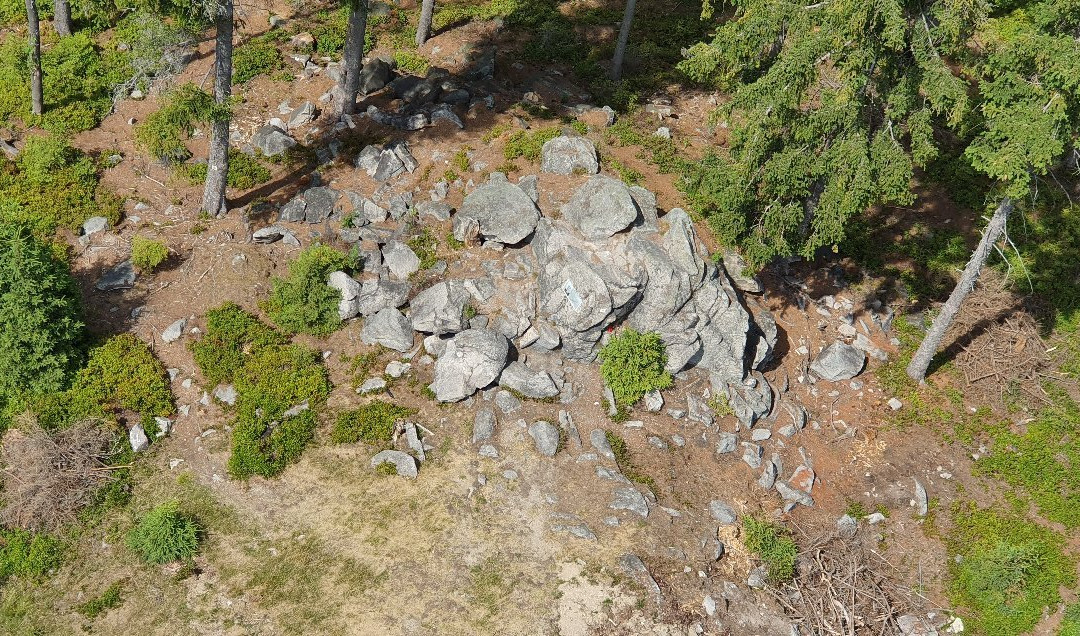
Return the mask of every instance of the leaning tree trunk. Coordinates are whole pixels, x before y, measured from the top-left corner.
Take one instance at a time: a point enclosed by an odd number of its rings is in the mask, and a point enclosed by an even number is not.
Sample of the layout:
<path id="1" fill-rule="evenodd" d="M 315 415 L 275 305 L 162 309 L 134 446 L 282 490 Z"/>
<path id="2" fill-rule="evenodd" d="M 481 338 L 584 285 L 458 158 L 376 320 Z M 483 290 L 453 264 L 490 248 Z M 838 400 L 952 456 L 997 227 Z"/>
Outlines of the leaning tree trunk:
<path id="1" fill-rule="evenodd" d="M 621 80 L 623 61 L 636 7 L 636 0 L 627 0 L 627 3 L 618 39 L 615 53 L 612 64 L 611 75 L 611 79 L 617 81 Z"/>
<path id="2" fill-rule="evenodd" d="M 214 95 L 217 107 L 212 125 L 206 182 L 201 209 L 206 213 L 217 216 L 225 213 L 227 209 L 226 198 L 226 188 L 229 164 L 228 154 L 230 121 L 229 106 L 231 95 L 233 40 L 233 25 L 234 13 L 233 0 L 222 0 L 215 21 L 216 33 L 214 74 L 215 72 Z"/>
<path id="3" fill-rule="evenodd" d="M 423 0 L 418 28 L 416 36 L 416 43 L 418 47 L 422 47 L 430 36 L 434 9 L 434 0 Z"/>
<path id="4" fill-rule="evenodd" d="M 979 244 L 966 266 L 958 283 L 939 314 L 934 320 L 926 336 L 907 367 L 906 371 L 911 378 L 920 382 L 924 380 L 927 370 L 947 331 L 960 309 L 964 300 L 973 289 L 988 258 L 996 243 L 1004 233 L 1008 217 L 1013 209 L 1013 204 L 1007 196 L 998 207 L 985 231 Z"/>
<path id="5" fill-rule="evenodd" d="M 365 37 L 368 7 L 367 0 L 351 0 L 346 39 L 343 55 L 341 87 L 342 99 L 340 106 L 340 114 L 353 114 L 356 110 L 356 104 L 360 86 L 360 77 L 365 45 Z"/>
<path id="6" fill-rule="evenodd" d="M 25 0 L 25 4 L 28 18 L 28 29 L 31 69 L 31 88 L 32 114 L 37 115 L 42 115 L 44 111 L 42 79 L 40 32 L 39 19 L 35 0 Z"/>
<path id="7" fill-rule="evenodd" d="M 54 0 L 54 28 L 59 36 L 68 36 L 72 34 L 72 21 L 69 0 Z"/>

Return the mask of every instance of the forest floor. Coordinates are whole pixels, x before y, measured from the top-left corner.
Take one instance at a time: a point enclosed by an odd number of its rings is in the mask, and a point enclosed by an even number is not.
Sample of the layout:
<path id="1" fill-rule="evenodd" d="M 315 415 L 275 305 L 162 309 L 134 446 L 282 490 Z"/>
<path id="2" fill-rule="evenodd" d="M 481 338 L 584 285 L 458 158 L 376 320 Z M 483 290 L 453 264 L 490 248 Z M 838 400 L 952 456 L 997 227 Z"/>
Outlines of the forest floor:
<path id="1" fill-rule="evenodd" d="M 922 390 L 896 380 L 911 343 L 902 326 L 920 321 L 928 299 L 905 284 L 905 270 L 924 276 L 925 260 L 902 253 L 872 270 L 851 257 L 796 263 L 761 274 L 765 291 L 747 302 L 773 312 L 780 334 L 774 363 L 764 374 L 774 386 L 789 385 L 785 399 L 806 407 L 811 424 L 790 439 L 773 438 L 769 450 L 783 455 L 788 473 L 802 462 L 813 464 L 813 505 L 784 513 L 778 496 L 757 486 L 758 471 L 700 441 L 700 424 L 635 410 L 632 429 L 607 417 L 598 366 L 566 363 L 586 391 L 570 406 L 527 401 L 497 431 L 499 458 L 479 458 L 471 442 L 474 404 L 438 405 L 422 394 L 433 368 L 419 364 L 389 389 L 395 403 L 416 409 L 435 449 L 415 481 L 376 475 L 366 447 L 317 444 L 279 478 L 237 481 L 228 477 L 230 413 L 214 403 L 202 404 L 205 388 L 187 345 L 193 335 L 165 344 L 159 334 L 179 318 L 202 330 L 206 311 L 231 300 L 254 312 L 298 250 L 248 242 L 250 227 L 237 211 L 215 220 L 196 216 L 201 191 L 138 149 L 131 128 L 158 107 L 155 95 L 143 100 L 123 100 L 102 124 L 73 141 L 90 153 L 119 152 L 125 159 L 104 174 L 105 185 L 127 199 L 126 221 L 80 250 L 73 262 L 95 334 L 133 333 L 151 344 L 165 367 L 178 370 L 172 386 L 178 403 L 191 408 L 137 466 L 134 502 L 81 535 L 75 558 L 45 583 L 5 588 L 4 607 L 14 633 L 279 634 L 677 634 L 789 635 L 794 617 L 784 612 L 782 596 L 746 588 L 747 575 L 759 562 L 735 527 L 719 531 L 728 553 L 715 559 L 716 522 L 709 515 L 710 500 L 729 501 L 739 515 L 783 520 L 803 547 L 835 536 L 839 516 L 880 512 L 887 518 L 873 526 L 864 520 L 849 550 L 885 588 L 894 615 L 929 616 L 939 629 L 957 610 L 948 599 L 950 510 L 961 501 L 999 507 L 1005 487 L 975 467 L 980 445 L 957 432 L 979 406 L 1021 423 L 1028 413 L 1009 409 L 1006 393 L 1039 391 L 1036 379 L 1011 377 L 1003 360 L 986 376 L 964 352 L 990 351 L 1006 338 L 1014 356 L 1034 351 L 1042 374 L 1054 366 L 1022 300 L 988 275 L 948 340 L 947 363 Z M 430 63 L 456 72 L 481 45 L 499 45 L 494 109 L 473 110 L 460 131 L 447 123 L 404 135 L 421 166 L 399 188 L 427 193 L 465 147 L 476 178 L 505 165 L 505 137 L 486 138 L 491 129 L 550 124 L 519 106 L 526 92 L 536 92 L 556 113 L 567 95 L 588 93 L 567 73 L 515 62 L 512 35 L 486 22 L 439 32 L 421 51 Z M 194 573 L 137 565 L 125 551 L 122 536 L 134 513 L 173 497 L 197 512 L 207 536 Z M 595 462 L 579 460 L 595 428 L 614 430 L 626 439 L 634 469 L 649 478 L 655 508 L 644 520 L 620 512 L 618 526 L 608 525 L 613 482 L 597 477 Z M 966 249 L 978 236 L 970 216 L 929 185 L 910 209 L 879 210 L 882 245 L 955 233 Z M 627 117 L 647 136 L 662 124 L 692 157 L 724 142 L 724 130 L 704 124 L 720 95 L 673 86 L 648 97 L 654 103 L 668 102 L 674 115 L 661 120 L 642 110 Z M 293 81 L 258 77 L 243 88 L 235 127 L 245 139 L 278 110 L 278 103 L 316 102 L 333 84 L 323 73 Z M 639 147 L 619 144 L 602 125 L 589 131 L 607 172 L 634 173 L 664 210 L 685 205 L 672 174 L 662 174 Z M 845 334 L 847 313 L 884 356 L 851 382 L 812 381 L 807 368 L 816 352 Z M 359 404 L 349 361 L 374 349 L 359 342 L 360 322 L 351 322 L 327 339 L 297 338 L 323 352 L 334 386 L 330 409 Z M 164 239 L 173 254 L 165 268 L 121 293 L 93 290 L 102 272 L 127 258 L 134 234 Z M 569 407 L 584 442 L 547 459 L 536 454 L 522 422 L 557 419 Z M 310 183 L 307 166 L 275 166 L 272 181 L 253 192 L 229 192 L 238 208 L 259 198 L 281 205 Z M 377 185 L 346 156 L 318 169 L 322 183 L 369 194 Z M 124 603 L 92 621 L 74 610 L 119 580 Z M 540 175 L 541 209 L 557 209 L 580 178 Z M 692 374 L 664 393 L 666 406 L 682 407 L 708 383 Z M 176 81 L 204 82 L 212 60 L 210 40 Z M 625 554 L 639 555 L 662 594 L 658 597 L 619 564 Z M 324 143 L 331 121 L 324 112 L 298 135 L 310 147 Z M 367 120 L 349 134 L 358 148 L 391 134 Z M 294 227 L 301 244 L 336 241 L 330 227 Z M 466 269 L 475 258 L 439 241 L 438 257 Z M 267 12 L 245 15 L 245 37 L 267 30 Z M 922 518 L 914 508 L 916 480 L 929 494 L 930 515 Z M 558 529 L 584 522 L 598 537 L 590 542 Z M 539 173 L 536 163 L 517 159 L 509 178 Z M 1049 633 L 1058 618 L 1053 607 L 1037 633 Z M 913 394 L 956 417 L 944 421 Z M 720 430 L 739 431 L 735 417 L 720 418 Z M 447 222 L 428 226 L 437 238 L 451 231 Z M 451 189 L 447 203 L 460 205 L 465 189 Z M 190 146 L 197 157 L 206 150 L 198 136 Z M 274 8 L 291 20 L 291 5 Z M 886 330 L 874 319 L 893 316 Z M 377 367 L 395 358 L 385 351 Z"/>

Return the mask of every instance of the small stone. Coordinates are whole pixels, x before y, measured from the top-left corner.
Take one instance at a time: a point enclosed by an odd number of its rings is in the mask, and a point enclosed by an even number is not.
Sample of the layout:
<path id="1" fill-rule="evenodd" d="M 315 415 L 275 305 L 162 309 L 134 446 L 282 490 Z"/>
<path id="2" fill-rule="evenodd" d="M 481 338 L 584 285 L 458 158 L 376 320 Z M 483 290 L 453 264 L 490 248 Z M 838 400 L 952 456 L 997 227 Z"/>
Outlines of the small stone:
<path id="1" fill-rule="evenodd" d="M 237 392 L 235 387 L 231 384 L 217 386 L 213 394 L 215 399 L 227 405 L 234 405 L 237 399 Z"/>
<path id="2" fill-rule="evenodd" d="M 385 373 L 391 377 L 397 379 L 408 373 L 411 368 L 411 363 L 405 363 L 395 360 L 390 362 L 389 362 L 385 368 Z"/>
<path id="3" fill-rule="evenodd" d="M 858 522 L 855 518 L 847 514 L 845 514 L 837 520 L 837 529 L 840 536 L 845 539 L 850 539 L 854 537 L 857 531 Z"/>
<path id="4" fill-rule="evenodd" d="M 663 396 L 657 388 L 646 393 L 644 397 L 644 402 L 647 412 L 658 412 L 663 408 L 664 402 Z"/>
<path id="5" fill-rule="evenodd" d="M 371 460 L 370 464 L 373 469 L 384 463 L 390 463 L 394 465 L 398 475 L 408 478 L 416 478 L 418 474 L 418 468 L 416 459 L 410 455 L 401 451 L 391 450 L 384 450 L 375 455 Z"/>
<path id="6" fill-rule="evenodd" d="M 377 378 L 371 378 L 367 380 L 357 389 L 357 393 L 362 395 L 384 391 L 387 385 L 384 378 L 379 377 Z"/>
<path id="7" fill-rule="evenodd" d="M 763 448 L 756 444 L 744 443 L 744 452 L 742 458 L 745 463 L 753 469 L 760 468 L 762 463 Z"/>
<path id="8" fill-rule="evenodd" d="M 756 442 L 764 441 L 770 439 L 772 434 L 771 430 L 767 429 L 753 429 L 751 436 L 752 440 Z"/>
<path id="9" fill-rule="evenodd" d="M 498 452 L 494 445 L 488 444 L 484 444 L 480 446 L 478 453 L 481 457 L 496 459 L 498 458 Z"/>
<path id="10" fill-rule="evenodd" d="M 709 511 L 712 517 L 717 521 L 723 524 L 728 525 L 734 524 L 737 520 L 737 516 L 734 510 L 730 505 L 718 500 L 714 500 L 709 503 Z"/>
<path id="11" fill-rule="evenodd" d="M 720 454 L 727 454 L 735 451 L 737 446 L 738 440 L 737 436 L 733 433 L 725 432 L 721 432 L 718 437 L 718 442 L 716 448 L 716 452 Z"/>
<path id="12" fill-rule="evenodd" d="M 919 481 L 915 479 L 915 505 L 918 516 L 925 517 L 928 513 L 928 497 L 925 489 Z"/>
<path id="13" fill-rule="evenodd" d="M 647 518 L 649 513 L 648 504 L 644 497 L 637 489 L 630 487 L 616 489 L 614 493 L 615 497 L 614 501 L 609 507 L 616 510 L 626 510 L 635 514 L 643 518 Z"/>
<path id="14" fill-rule="evenodd" d="M 601 455 L 614 461 L 615 457 L 604 430 L 599 428 L 593 430 L 590 434 L 590 442 L 596 451 Z"/>
<path id="15" fill-rule="evenodd" d="M 533 438 L 537 451 L 543 455 L 549 457 L 554 457 L 558 450 L 560 441 L 560 434 L 558 428 L 546 421 L 541 421 L 534 422 L 529 428 L 529 435 Z"/>
<path id="16" fill-rule="evenodd" d="M 522 405 L 521 401 L 509 391 L 504 390 L 500 390 L 496 393 L 495 400 L 495 406 L 504 414 L 509 414 L 518 410 Z"/>
<path id="17" fill-rule="evenodd" d="M 874 512 L 869 515 L 865 518 L 866 522 L 870 525 L 875 525 L 884 522 L 886 518 L 885 515 L 879 512 Z"/>
<path id="18" fill-rule="evenodd" d="M 187 323 L 186 319 L 182 318 L 170 324 L 162 333 L 161 337 L 164 343 L 172 343 L 181 338 Z"/>
<path id="19" fill-rule="evenodd" d="M 135 424 L 129 431 L 129 442 L 133 451 L 137 453 L 146 451 L 149 446 L 149 440 L 141 425 Z"/>
<path id="20" fill-rule="evenodd" d="M 516 470 L 510 469 L 506 469 L 508 470 L 503 471 L 502 476 L 506 479 L 510 481 L 517 480 L 519 475 Z"/>
<path id="21" fill-rule="evenodd" d="M 747 585 L 752 588 L 757 589 L 764 589 L 766 586 L 768 578 L 768 572 L 765 566 L 760 566 L 751 571 L 747 579 Z"/>
<path id="22" fill-rule="evenodd" d="M 902 408 L 903 404 L 899 399 L 894 397 L 889 399 L 887 403 L 890 408 L 894 411 L 896 411 Z"/>

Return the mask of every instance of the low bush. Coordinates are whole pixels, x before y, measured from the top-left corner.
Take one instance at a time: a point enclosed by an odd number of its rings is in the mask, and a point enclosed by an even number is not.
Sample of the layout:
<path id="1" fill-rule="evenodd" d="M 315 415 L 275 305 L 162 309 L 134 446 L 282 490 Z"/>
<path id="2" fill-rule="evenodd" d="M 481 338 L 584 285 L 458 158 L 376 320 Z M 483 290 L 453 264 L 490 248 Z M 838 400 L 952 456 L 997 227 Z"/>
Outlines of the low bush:
<path id="1" fill-rule="evenodd" d="M 778 524 L 747 517 L 743 523 L 745 547 L 759 557 L 767 569 L 769 580 L 776 584 L 791 580 L 794 576 L 796 560 L 798 553 L 798 546 L 784 527 Z"/>
<path id="2" fill-rule="evenodd" d="M 73 384 L 64 399 L 68 421 L 78 420 L 90 416 L 105 416 L 127 411 L 139 413 L 145 428 L 157 416 L 169 416 L 174 410 L 174 402 L 167 374 L 162 364 L 154 356 L 148 345 L 132 334 L 125 333 L 113 337 L 91 351 L 87 365 L 77 373 Z"/>
<path id="3" fill-rule="evenodd" d="M 536 161 L 540 159 L 543 145 L 550 140 L 560 136 L 561 132 L 558 127 L 549 127 L 530 132 L 522 130 L 517 131 L 511 134 L 504 148 L 504 156 L 508 161 L 518 158 L 524 158 L 530 161 Z"/>
<path id="4" fill-rule="evenodd" d="M 1064 536 L 1023 517 L 1026 504 L 1016 501 L 1012 510 L 979 509 L 972 503 L 958 503 L 952 511 L 953 530 L 945 541 L 950 552 L 947 590 L 952 604 L 965 610 L 964 621 L 974 633 L 990 636 L 1002 636 L 1027 633 L 1039 623 L 1046 608 L 1056 606 L 1061 600 L 1060 589 L 1076 585 L 1075 559 L 1066 554 Z"/>
<path id="5" fill-rule="evenodd" d="M 76 606 L 76 610 L 85 617 L 92 620 L 105 613 L 109 610 L 120 606 L 123 600 L 122 597 L 123 587 L 122 582 L 117 581 L 110 585 L 103 591 L 101 595 L 82 604 Z"/>
<path id="6" fill-rule="evenodd" d="M 33 136 L 28 139 L 15 162 L 0 160 L 0 202 L 0 222 L 27 224 L 40 236 L 50 236 L 58 226 L 76 230 L 90 216 L 105 216 L 114 224 L 120 219 L 120 200 L 100 187 L 97 167 L 92 159 L 58 136 Z"/>
<path id="7" fill-rule="evenodd" d="M 420 270 L 425 270 L 435 266 L 438 261 L 437 251 L 438 247 L 438 240 L 431 232 L 429 228 L 424 227 L 419 234 L 407 240 L 406 243 L 420 259 Z"/>
<path id="8" fill-rule="evenodd" d="M 13 576 L 34 579 L 40 579 L 60 565 L 62 556 L 62 545 L 57 539 L 45 534 L 35 534 L 20 530 L 10 530 L 0 529 L 0 584 Z"/>
<path id="9" fill-rule="evenodd" d="M 361 442 L 374 445 L 382 445 L 390 442 L 392 438 L 395 422 L 415 414 L 416 410 L 377 400 L 358 408 L 341 413 L 336 419 L 331 432 L 331 440 L 338 444 Z"/>
<path id="10" fill-rule="evenodd" d="M 229 150 L 229 164 L 226 183 L 228 187 L 241 190 L 248 190 L 269 181 L 272 175 L 270 171 L 259 158 L 240 152 Z M 208 167 L 205 162 L 187 163 L 182 166 L 183 173 L 192 184 L 201 184 L 206 182 Z"/>
<path id="11" fill-rule="evenodd" d="M 237 84 L 243 84 L 260 75 L 269 74 L 284 67 L 284 62 L 281 54 L 272 38 L 261 36 L 252 39 L 235 48 L 233 58 L 233 81 Z"/>
<path id="12" fill-rule="evenodd" d="M 330 272 L 349 268 L 349 259 L 347 255 L 330 247 L 315 245 L 303 250 L 295 261 L 289 265 L 287 277 L 283 279 L 275 278 L 272 282 L 271 296 L 264 304 L 264 309 L 275 323 L 290 333 L 304 333 L 320 336 L 328 335 L 340 327 L 341 323 L 338 312 L 340 293 L 326 284 Z"/>
<path id="13" fill-rule="evenodd" d="M 658 333 L 641 333 L 628 327 L 612 337 L 599 353 L 601 361 L 601 372 L 606 384 L 611 388 L 618 404 L 632 406 L 651 390 L 669 388 L 673 381 L 671 375 L 664 370 L 667 360 L 664 346 Z"/>
<path id="14" fill-rule="evenodd" d="M 255 475 L 273 477 L 297 460 L 313 438 L 318 421 L 315 410 L 325 402 L 331 388 L 327 374 L 318 352 L 299 345 L 262 348 L 245 357 L 245 362 L 235 376 L 235 386 L 238 394 L 237 407 L 238 415 L 233 424 L 232 451 L 228 465 L 230 473 L 238 479 Z M 305 403 L 309 408 L 287 417 L 286 412 Z"/>
<path id="15" fill-rule="evenodd" d="M 425 75 L 428 71 L 430 67 L 428 60 L 418 53 L 414 51 L 406 50 L 398 50 L 394 52 L 394 58 L 397 68 L 414 75 Z"/>
<path id="16" fill-rule="evenodd" d="M 157 159 L 166 163 L 179 163 L 188 159 L 191 155 L 184 142 L 194 131 L 197 125 L 212 122 L 220 113 L 213 96 L 192 83 L 186 83 L 178 86 L 163 97 L 161 107 L 135 128 L 135 139 L 139 145 Z"/>
<path id="17" fill-rule="evenodd" d="M 1065 610 L 1057 636 L 1080 636 L 1080 603 L 1073 603 Z"/>
<path id="18" fill-rule="evenodd" d="M 234 303 L 229 302 L 208 312 L 206 316 L 206 333 L 202 338 L 189 344 L 196 364 L 210 386 L 232 381 L 236 373 L 242 367 L 246 354 L 253 354 L 265 347 L 281 345 L 287 341 L 285 336 L 262 322 Z"/>
<path id="19" fill-rule="evenodd" d="M 85 332 L 81 314 L 81 296 L 66 262 L 58 258 L 52 246 L 33 236 L 29 228 L 20 224 L 0 223 L 0 433 L 5 428 L 13 410 L 24 397 L 40 396 L 65 389 L 72 374 L 84 358 L 83 348 Z"/>
<path id="20" fill-rule="evenodd" d="M 169 253 L 168 247 L 163 241 L 151 239 L 140 236 L 134 236 L 131 242 L 132 249 L 131 258 L 133 265 L 144 273 L 151 273 L 167 260 Z"/>
<path id="21" fill-rule="evenodd" d="M 135 526 L 126 536 L 126 543 L 141 559 L 150 564 L 163 564 L 190 558 L 196 554 L 199 548 L 201 530 L 196 522 L 181 512 L 177 501 L 169 501 L 154 508 L 139 519 Z"/>

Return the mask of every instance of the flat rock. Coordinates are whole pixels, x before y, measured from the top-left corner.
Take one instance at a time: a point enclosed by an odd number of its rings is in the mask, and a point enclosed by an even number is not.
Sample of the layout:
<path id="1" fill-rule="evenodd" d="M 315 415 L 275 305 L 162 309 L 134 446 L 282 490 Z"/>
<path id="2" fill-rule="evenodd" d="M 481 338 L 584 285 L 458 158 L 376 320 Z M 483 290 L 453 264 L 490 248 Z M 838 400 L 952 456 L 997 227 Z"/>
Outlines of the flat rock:
<path id="1" fill-rule="evenodd" d="M 252 146 L 260 152 L 265 157 L 272 157 L 280 155 L 297 145 L 297 142 L 283 130 L 277 126 L 269 125 L 265 125 L 256 130 L 252 138 Z"/>
<path id="2" fill-rule="evenodd" d="M 237 399 L 238 395 L 234 385 L 230 384 L 216 386 L 213 393 L 215 399 L 227 405 L 234 405 Z"/>
<path id="3" fill-rule="evenodd" d="M 648 504 L 645 498 L 636 488 L 629 487 L 615 489 L 614 494 L 614 500 L 609 507 L 615 510 L 626 510 L 643 518 L 648 518 L 649 510 Z"/>
<path id="4" fill-rule="evenodd" d="M 413 274 L 419 270 L 420 260 L 410 247 L 401 241 L 393 241 L 382 248 L 382 257 L 385 264 L 390 271 L 392 277 L 401 280 L 406 280 Z"/>
<path id="5" fill-rule="evenodd" d="M 496 425 L 496 417 L 494 411 L 489 407 L 484 407 L 479 409 L 474 419 L 473 434 L 472 440 L 474 444 L 490 440 L 494 434 Z"/>
<path id="6" fill-rule="evenodd" d="M 570 200 L 561 209 L 563 217 L 588 240 L 598 240 L 607 238 L 627 228 L 637 220 L 639 211 L 628 187 L 621 181 L 602 175 L 594 175 L 576 191 Z"/>
<path id="7" fill-rule="evenodd" d="M 398 309 L 388 307 L 365 319 L 360 336 L 363 343 L 371 345 L 378 344 L 403 353 L 409 351 L 413 345 L 414 335 L 411 323 Z"/>
<path id="8" fill-rule="evenodd" d="M 541 170 L 546 173 L 551 173 L 560 175 L 583 174 L 595 174 L 599 172 L 599 159 L 594 143 L 585 137 L 564 135 L 547 141 L 542 147 Z"/>
<path id="9" fill-rule="evenodd" d="M 718 436 L 718 441 L 716 447 L 717 453 L 724 454 L 731 453 L 736 450 L 738 442 L 738 438 L 734 433 L 722 432 Z"/>
<path id="10" fill-rule="evenodd" d="M 412 286 L 406 281 L 393 281 L 382 279 L 368 279 L 362 283 L 360 293 L 356 300 L 358 313 L 366 317 L 377 313 L 385 308 L 398 308 L 405 304 Z"/>
<path id="11" fill-rule="evenodd" d="M 386 380 L 381 377 L 367 379 L 357 390 L 357 393 L 364 395 L 381 392 L 385 390 L 387 385 Z"/>
<path id="12" fill-rule="evenodd" d="M 179 340 L 182 336 L 187 323 L 187 319 L 181 318 L 168 326 L 161 334 L 162 341 L 166 343 L 171 343 Z"/>
<path id="13" fill-rule="evenodd" d="M 95 288 L 100 291 L 115 291 L 125 289 L 129 289 L 134 286 L 137 276 L 132 263 L 130 260 L 126 260 L 103 273 L 95 285 Z"/>
<path id="14" fill-rule="evenodd" d="M 709 511 L 711 516 L 717 521 L 727 525 L 734 524 L 737 520 L 737 516 L 734 510 L 730 505 L 718 500 L 714 500 L 709 503 Z"/>
<path id="15" fill-rule="evenodd" d="M 514 412 L 521 408 L 522 404 L 521 400 L 508 391 L 504 390 L 500 390 L 496 393 L 495 400 L 495 406 L 504 414 L 509 414 Z"/>
<path id="16" fill-rule="evenodd" d="M 440 282 L 419 293 L 410 301 L 409 316 L 413 329 L 420 332 L 438 335 L 450 334 L 462 331 L 466 326 L 466 320 L 464 316 L 464 308 L 470 297 L 463 284 L 458 280 Z"/>
<path id="17" fill-rule="evenodd" d="M 555 397 L 561 393 L 548 373 L 544 371 L 534 371 L 522 362 L 513 361 L 503 371 L 499 379 L 500 386 L 516 391 L 522 395 L 535 399 L 546 399 Z"/>
<path id="18" fill-rule="evenodd" d="M 529 435 L 533 438 L 536 449 L 540 454 L 549 457 L 554 457 L 558 450 L 560 441 L 560 434 L 558 428 L 546 421 L 541 420 L 533 423 L 528 429 Z"/>
<path id="19" fill-rule="evenodd" d="M 851 345 L 838 341 L 827 347 L 818 355 L 810 366 L 810 370 L 822 379 L 829 381 L 841 381 L 853 378 L 861 373 L 865 365 L 866 357 L 863 352 Z"/>
<path id="20" fill-rule="evenodd" d="M 598 428 L 592 430 L 590 434 L 590 442 L 594 449 L 601 455 L 614 461 L 615 457 L 604 430 Z"/>
<path id="21" fill-rule="evenodd" d="M 395 450 L 384 450 L 372 457 L 370 464 L 373 469 L 384 463 L 390 463 L 394 465 L 398 475 L 408 478 L 416 478 L 418 474 L 418 465 L 416 459 L 410 455 L 404 452 Z"/>

